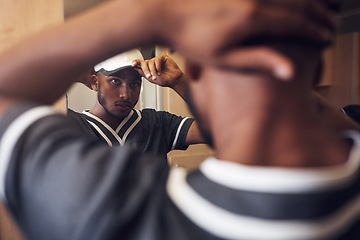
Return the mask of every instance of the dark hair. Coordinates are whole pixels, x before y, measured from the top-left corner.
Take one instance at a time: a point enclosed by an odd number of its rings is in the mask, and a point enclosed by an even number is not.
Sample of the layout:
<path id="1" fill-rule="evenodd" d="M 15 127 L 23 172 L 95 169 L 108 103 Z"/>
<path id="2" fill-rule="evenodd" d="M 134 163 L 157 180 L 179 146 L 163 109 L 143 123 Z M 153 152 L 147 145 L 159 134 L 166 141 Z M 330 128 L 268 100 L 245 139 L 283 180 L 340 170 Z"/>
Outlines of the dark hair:
<path id="1" fill-rule="evenodd" d="M 359 124 L 360 124 L 360 105 L 356 104 L 351 104 L 342 108 L 342 111 L 353 120 Z"/>

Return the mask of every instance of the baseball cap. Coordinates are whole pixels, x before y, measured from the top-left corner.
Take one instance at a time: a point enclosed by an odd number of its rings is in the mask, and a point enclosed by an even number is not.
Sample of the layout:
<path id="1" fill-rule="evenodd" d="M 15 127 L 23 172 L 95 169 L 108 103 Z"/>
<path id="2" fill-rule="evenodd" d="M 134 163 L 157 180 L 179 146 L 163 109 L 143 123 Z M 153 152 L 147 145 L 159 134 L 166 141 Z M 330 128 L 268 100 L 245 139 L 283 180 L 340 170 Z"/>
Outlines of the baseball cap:
<path id="1" fill-rule="evenodd" d="M 132 50 L 125 52 L 122 53 L 112 57 L 98 64 L 94 67 L 95 72 L 100 72 L 103 74 L 108 76 L 113 74 L 123 69 L 128 68 L 132 68 L 132 61 L 136 59 L 139 59 L 143 61 L 144 59 L 142 55 L 139 50 L 135 49 L 132 49 Z"/>

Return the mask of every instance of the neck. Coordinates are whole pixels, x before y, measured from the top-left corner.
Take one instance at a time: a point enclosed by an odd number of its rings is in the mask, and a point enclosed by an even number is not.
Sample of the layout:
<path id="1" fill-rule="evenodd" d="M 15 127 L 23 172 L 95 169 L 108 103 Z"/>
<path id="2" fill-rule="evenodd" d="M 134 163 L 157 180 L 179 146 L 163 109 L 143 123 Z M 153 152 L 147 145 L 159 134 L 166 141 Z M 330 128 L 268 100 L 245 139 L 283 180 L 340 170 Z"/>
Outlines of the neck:
<path id="1" fill-rule="evenodd" d="M 119 125 L 124 119 L 125 118 L 120 118 L 111 114 L 107 112 L 101 104 L 97 101 L 95 105 L 91 108 L 89 112 L 102 120 L 107 124 L 114 130 L 116 130 Z"/>
<path id="2" fill-rule="evenodd" d="M 310 95 L 310 86 L 304 87 L 300 78 L 290 83 L 283 83 L 265 76 L 243 75 L 236 74 L 233 80 L 229 75 L 225 77 L 227 84 L 217 85 L 212 96 L 217 96 L 221 101 L 210 102 L 211 106 L 219 111 L 211 111 L 212 116 L 207 116 L 211 120 L 210 125 L 216 151 L 217 158 L 244 164 L 257 165 L 294 166 L 298 167 L 311 166 L 321 166 L 338 164 L 347 160 L 349 148 L 342 139 L 334 132 L 325 127 L 321 120 L 314 110 Z M 214 116 L 222 112 L 226 113 L 225 117 Z"/>

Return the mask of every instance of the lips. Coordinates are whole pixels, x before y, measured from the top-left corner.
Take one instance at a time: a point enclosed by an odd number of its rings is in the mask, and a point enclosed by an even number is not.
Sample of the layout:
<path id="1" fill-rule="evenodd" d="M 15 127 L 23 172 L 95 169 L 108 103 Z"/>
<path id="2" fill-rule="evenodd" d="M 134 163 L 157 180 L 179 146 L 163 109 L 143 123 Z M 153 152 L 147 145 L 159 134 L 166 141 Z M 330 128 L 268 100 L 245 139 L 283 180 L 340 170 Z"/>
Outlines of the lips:
<path id="1" fill-rule="evenodd" d="M 115 106 L 119 109 L 125 111 L 123 110 L 127 110 L 131 108 L 131 104 L 128 102 L 115 102 Z"/>

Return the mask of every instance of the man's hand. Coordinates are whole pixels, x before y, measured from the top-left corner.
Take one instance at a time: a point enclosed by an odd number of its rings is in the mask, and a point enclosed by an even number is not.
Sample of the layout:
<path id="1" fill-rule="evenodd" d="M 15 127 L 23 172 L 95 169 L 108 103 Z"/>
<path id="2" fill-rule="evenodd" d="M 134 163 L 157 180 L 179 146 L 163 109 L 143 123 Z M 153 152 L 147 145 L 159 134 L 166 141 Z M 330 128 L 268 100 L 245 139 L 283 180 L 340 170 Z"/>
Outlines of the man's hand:
<path id="1" fill-rule="evenodd" d="M 173 89 L 183 98 L 184 96 L 185 79 L 185 75 L 178 66 L 173 59 L 166 55 L 162 54 L 149 60 L 142 61 L 139 59 L 133 60 L 133 66 L 140 66 L 142 69 L 135 68 L 140 74 L 150 82 L 158 85 L 164 87 L 169 87 Z"/>
<path id="2" fill-rule="evenodd" d="M 168 22 L 160 24 L 160 39 L 164 40 L 165 44 L 169 45 L 191 60 L 198 63 L 215 65 L 228 68 L 240 68 L 263 69 L 267 70 L 277 77 L 286 80 L 292 77 L 294 73 L 294 68 L 290 61 L 278 53 L 267 48 L 244 48 L 244 44 L 255 38 L 259 39 L 283 37 L 306 41 L 323 46 L 331 42 L 336 25 L 335 12 L 331 10 L 337 1 L 329 0 L 229 0 L 218 1 L 200 0 L 195 1 L 189 0 L 175 0 L 171 1 L 163 1 L 164 17 Z"/>
<path id="3" fill-rule="evenodd" d="M 163 54 L 148 60 L 142 61 L 138 59 L 133 61 L 133 66 L 140 66 L 141 69 L 136 68 L 137 71 L 145 78 L 152 83 L 156 84 L 163 87 L 167 87 L 174 88 L 184 78 L 184 74 L 175 62 L 168 55 Z"/>

